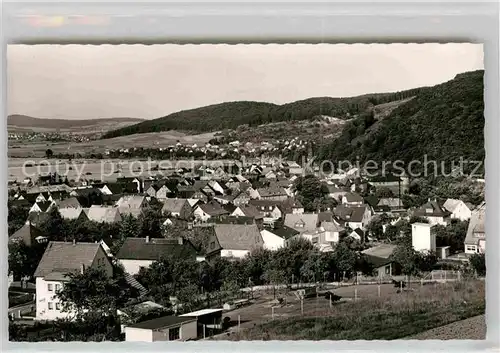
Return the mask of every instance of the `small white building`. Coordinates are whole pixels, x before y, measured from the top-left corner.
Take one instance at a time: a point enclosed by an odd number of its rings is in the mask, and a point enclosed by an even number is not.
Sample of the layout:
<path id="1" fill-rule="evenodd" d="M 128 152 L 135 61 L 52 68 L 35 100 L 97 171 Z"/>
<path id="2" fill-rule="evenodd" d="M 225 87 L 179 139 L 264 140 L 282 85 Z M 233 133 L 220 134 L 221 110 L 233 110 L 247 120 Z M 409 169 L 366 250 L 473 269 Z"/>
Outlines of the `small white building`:
<path id="1" fill-rule="evenodd" d="M 422 252 L 436 252 L 436 235 L 431 233 L 431 229 L 432 225 L 427 223 L 412 223 L 412 245 L 415 251 Z"/>
<path id="2" fill-rule="evenodd" d="M 461 200 L 453 199 L 447 199 L 443 206 L 444 210 L 445 209 L 452 214 L 449 216 L 453 219 L 458 219 L 462 221 L 468 220 L 471 218 L 472 210 L 468 205 Z"/>
<path id="3" fill-rule="evenodd" d="M 197 338 L 197 322 L 196 318 L 188 317 L 166 316 L 155 319 L 141 322 L 128 326 L 124 328 L 126 342 L 146 342 L 169 341 L 182 341 L 193 340 Z"/>

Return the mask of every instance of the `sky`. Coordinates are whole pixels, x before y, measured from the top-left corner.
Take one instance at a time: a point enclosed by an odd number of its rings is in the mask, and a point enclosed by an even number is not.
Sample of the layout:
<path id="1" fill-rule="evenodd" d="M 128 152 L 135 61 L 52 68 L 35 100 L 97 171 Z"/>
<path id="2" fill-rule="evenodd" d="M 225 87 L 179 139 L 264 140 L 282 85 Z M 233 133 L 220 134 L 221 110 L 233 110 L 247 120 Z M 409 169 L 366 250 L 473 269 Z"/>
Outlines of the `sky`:
<path id="1" fill-rule="evenodd" d="M 279 104 L 318 96 L 345 97 L 371 93 L 390 92 L 438 84 L 452 79 L 456 74 L 483 68 L 483 46 L 479 44 L 299 44 L 233 45 L 170 45 L 9 45 L 7 49 L 7 88 L 8 114 L 22 114 L 40 118 L 81 119 L 128 117 L 149 119 L 156 118 L 178 111 L 222 102 L 242 100 L 264 101 Z"/>

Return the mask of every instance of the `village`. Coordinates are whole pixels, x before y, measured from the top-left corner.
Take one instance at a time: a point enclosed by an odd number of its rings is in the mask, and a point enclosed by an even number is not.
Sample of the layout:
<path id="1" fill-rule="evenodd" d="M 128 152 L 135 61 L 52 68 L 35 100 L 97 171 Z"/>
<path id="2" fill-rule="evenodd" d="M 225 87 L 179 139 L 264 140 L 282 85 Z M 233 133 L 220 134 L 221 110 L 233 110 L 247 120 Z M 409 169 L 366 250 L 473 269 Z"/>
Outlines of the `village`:
<path id="1" fill-rule="evenodd" d="M 112 317 L 119 330 L 114 335 L 102 334 L 103 340 L 141 341 L 186 340 L 217 338 L 282 315 L 287 317 L 317 311 L 319 305 L 330 309 L 336 302 L 355 301 L 363 297 L 393 295 L 416 283 L 460 281 L 467 276 L 484 279 L 484 254 L 486 246 L 484 229 L 485 201 L 477 197 L 474 204 L 455 198 L 414 198 L 411 207 L 407 202 L 414 191 L 410 177 L 389 175 L 368 178 L 356 168 L 324 176 L 293 161 L 279 161 L 267 164 L 226 162 L 216 168 L 203 165 L 192 170 L 181 168 L 166 175 L 143 177 L 116 176 L 116 181 L 71 181 L 55 173 L 9 185 L 9 316 L 19 340 L 72 340 L 54 331 L 55 322 L 69 325 L 94 312 Z M 108 288 L 114 280 L 128 294 L 96 291 L 94 287 Z M 88 287 L 79 295 L 74 291 L 85 283 Z M 87 340 L 93 333 L 82 334 Z"/>

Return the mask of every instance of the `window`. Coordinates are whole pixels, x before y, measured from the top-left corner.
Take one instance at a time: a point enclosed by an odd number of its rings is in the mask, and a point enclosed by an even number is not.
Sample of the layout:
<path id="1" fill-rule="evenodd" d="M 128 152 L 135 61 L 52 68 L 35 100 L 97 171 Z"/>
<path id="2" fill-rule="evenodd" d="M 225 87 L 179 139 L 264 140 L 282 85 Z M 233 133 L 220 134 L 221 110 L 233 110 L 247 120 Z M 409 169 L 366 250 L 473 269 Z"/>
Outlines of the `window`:
<path id="1" fill-rule="evenodd" d="M 467 251 L 470 251 L 475 252 L 476 250 L 476 246 L 472 245 L 467 245 Z"/>
<path id="2" fill-rule="evenodd" d="M 56 284 L 55 286 L 55 290 L 56 292 L 60 290 L 61 286 L 60 284 Z"/>
<path id="3" fill-rule="evenodd" d="M 174 328 L 170 328 L 169 331 L 169 341 L 179 340 L 180 338 L 180 327 L 176 327 Z"/>
<path id="4" fill-rule="evenodd" d="M 48 291 L 51 292 L 53 291 L 53 284 L 50 283 L 46 286 L 48 286 Z"/>
<path id="5" fill-rule="evenodd" d="M 389 265 L 390 266 L 386 266 L 385 269 L 385 274 L 390 274 L 391 272 L 391 266 Z"/>
<path id="6" fill-rule="evenodd" d="M 210 247 L 212 249 L 216 248 L 215 247 L 215 242 L 211 242 Z"/>
<path id="7" fill-rule="evenodd" d="M 53 310 L 53 303 L 52 302 L 48 302 L 48 310 Z"/>
<path id="8" fill-rule="evenodd" d="M 61 308 L 61 307 L 60 303 L 56 303 L 56 310 L 60 310 Z"/>

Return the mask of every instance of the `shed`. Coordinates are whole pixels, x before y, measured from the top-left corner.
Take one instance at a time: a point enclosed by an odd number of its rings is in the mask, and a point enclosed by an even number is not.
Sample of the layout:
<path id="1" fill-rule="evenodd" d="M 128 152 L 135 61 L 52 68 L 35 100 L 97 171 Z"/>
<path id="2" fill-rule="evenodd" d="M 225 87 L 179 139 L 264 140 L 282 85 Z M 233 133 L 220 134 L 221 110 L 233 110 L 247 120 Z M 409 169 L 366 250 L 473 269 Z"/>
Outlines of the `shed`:
<path id="1" fill-rule="evenodd" d="M 197 338 L 197 329 L 196 318 L 189 317 L 165 316 L 158 318 L 141 322 L 125 327 L 125 341 L 130 342 L 145 342 L 168 341 L 183 341 L 195 339 Z"/>
<path id="2" fill-rule="evenodd" d="M 205 328 L 211 329 L 211 331 L 218 330 L 222 329 L 222 317 L 223 309 L 211 309 L 204 309 L 181 315 L 179 317 L 189 318 L 193 318 L 197 320 L 198 326 L 198 337 L 206 336 Z"/>

